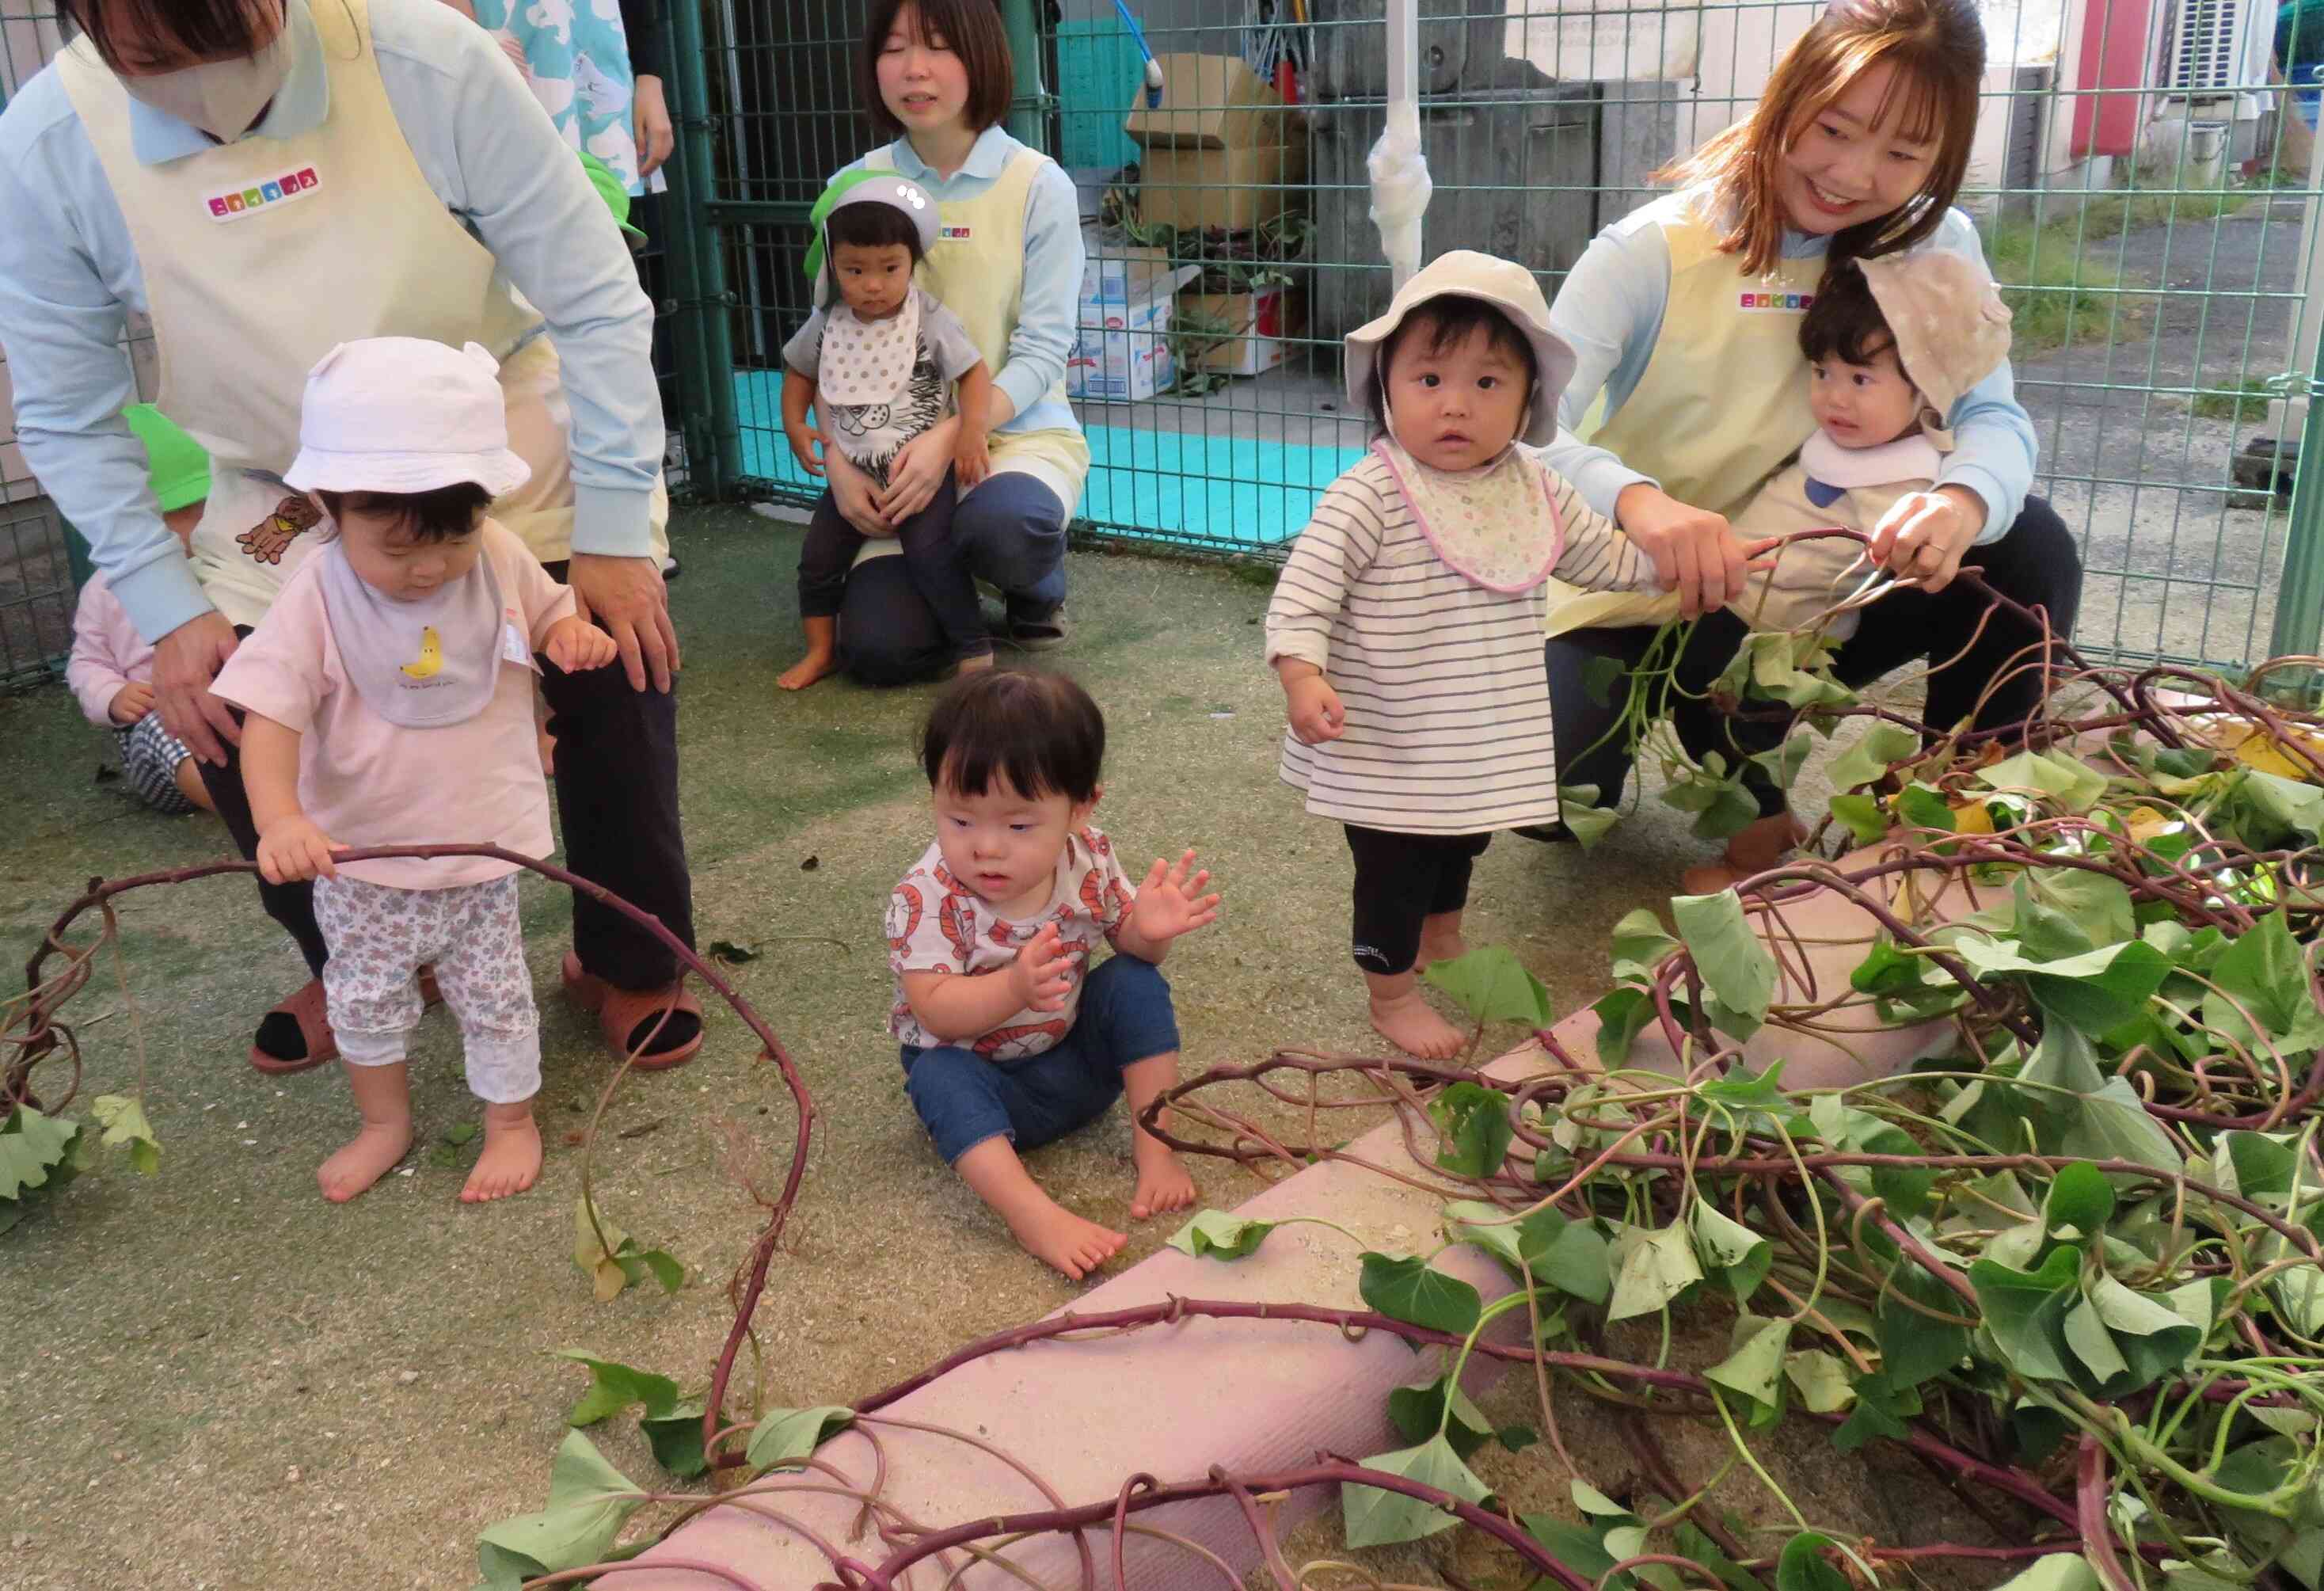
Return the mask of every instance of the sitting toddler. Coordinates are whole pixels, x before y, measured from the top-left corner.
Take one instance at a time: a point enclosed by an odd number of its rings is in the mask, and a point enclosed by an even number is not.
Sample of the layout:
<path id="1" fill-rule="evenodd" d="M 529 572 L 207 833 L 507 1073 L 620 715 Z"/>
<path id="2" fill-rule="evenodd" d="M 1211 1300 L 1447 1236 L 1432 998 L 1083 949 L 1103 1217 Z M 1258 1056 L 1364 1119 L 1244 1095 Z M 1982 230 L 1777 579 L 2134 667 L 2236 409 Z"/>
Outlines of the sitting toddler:
<path id="1" fill-rule="evenodd" d="M 795 460 L 810 475 L 825 474 L 824 448 L 834 447 L 884 494 L 893 463 L 906 446 L 945 419 L 957 384 L 960 421 L 951 474 L 923 509 L 891 523 L 912 584 L 936 615 L 957 669 L 990 668 L 992 655 L 973 582 L 956 555 L 950 532 L 955 498 L 987 475 L 991 372 L 959 319 L 914 281 L 914 271 L 938 238 L 937 202 L 921 186 L 890 171 L 843 176 L 824 196 L 820 267 L 809 257 L 819 308 L 784 349 L 783 421 Z M 804 689 L 837 667 L 837 619 L 849 572 L 865 541 L 826 492 L 811 517 L 798 563 L 798 591 L 807 655 L 778 678 L 784 689 Z M 807 423 L 811 405 L 821 421 L 819 431 Z"/>
<path id="2" fill-rule="evenodd" d="M 152 683 L 154 648 L 141 636 L 103 573 L 93 573 L 81 589 L 73 623 L 74 639 L 67 667 L 67 681 L 89 721 L 115 734 L 124 780 L 139 802 L 168 816 L 215 809 L 189 750 L 169 732 L 157 708 Z M 123 418 L 147 449 L 151 482 L 166 524 L 185 547 L 198 522 L 209 488 L 208 458 L 203 449 L 149 404 L 125 409 Z"/>
<path id="3" fill-rule="evenodd" d="M 1105 725 L 1097 706 L 1078 685 L 1059 676 L 986 671 L 962 677 L 935 703 L 921 742 L 938 835 L 891 893 L 885 928 L 898 986 L 891 1015 L 912 1103 L 940 1152 L 1029 1252 L 1076 1281 L 1120 1252 L 1126 1235 L 1065 1210 L 1031 1179 L 1018 1153 L 1088 1125 L 1126 1091 L 1132 1119 L 1177 1079 L 1179 1039 L 1168 987 L 1157 968 L 1174 939 L 1213 921 L 1219 901 L 1188 849 L 1174 865 L 1158 859 L 1134 887 L 1104 834 L 1088 824 L 1100 796 Z M 1137 1220 L 1190 1206 L 1194 1186 L 1171 1151 L 1140 1127 L 1132 1132 L 1136 1180 L 1129 1211 Z M 1089 959 L 1102 939 L 1117 953 L 1091 972 Z"/>

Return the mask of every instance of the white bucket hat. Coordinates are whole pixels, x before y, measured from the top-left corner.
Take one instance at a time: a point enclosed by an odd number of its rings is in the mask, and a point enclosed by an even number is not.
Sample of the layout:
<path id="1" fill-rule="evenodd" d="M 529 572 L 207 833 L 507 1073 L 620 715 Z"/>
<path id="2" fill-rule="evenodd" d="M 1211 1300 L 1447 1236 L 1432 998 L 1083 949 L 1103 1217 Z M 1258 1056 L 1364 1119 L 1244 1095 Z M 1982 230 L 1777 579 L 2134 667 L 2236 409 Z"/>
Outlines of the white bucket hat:
<path id="1" fill-rule="evenodd" d="M 1410 278 L 1395 295 L 1386 313 L 1349 334 L 1345 340 L 1345 389 L 1349 402 L 1360 409 L 1368 405 L 1374 388 L 1379 347 L 1406 317 L 1433 299 L 1450 295 L 1476 299 L 1504 311 L 1532 347 L 1536 373 L 1527 424 L 1519 439 L 1538 448 L 1554 442 L 1558 427 L 1558 405 L 1578 362 L 1573 349 L 1550 328 L 1547 301 L 1531 273 L 1517 264 L 1474 251 L 1456 250 L 1443 254 Z"/>
<path id="2" fill-rule="evenodd" d="M 414 494 L 473 482 L 498 499 L 530 478 L 531 467 L 509 449 L 504 394 L 497 378 L 498 363 L 485 348 L 473 341 L 457 349 L 430 339 L 386 336 L 338 344 L 312 367 L 307 379 L 301 415 L 300 450 L 283 480 L 295 490 Z"/>

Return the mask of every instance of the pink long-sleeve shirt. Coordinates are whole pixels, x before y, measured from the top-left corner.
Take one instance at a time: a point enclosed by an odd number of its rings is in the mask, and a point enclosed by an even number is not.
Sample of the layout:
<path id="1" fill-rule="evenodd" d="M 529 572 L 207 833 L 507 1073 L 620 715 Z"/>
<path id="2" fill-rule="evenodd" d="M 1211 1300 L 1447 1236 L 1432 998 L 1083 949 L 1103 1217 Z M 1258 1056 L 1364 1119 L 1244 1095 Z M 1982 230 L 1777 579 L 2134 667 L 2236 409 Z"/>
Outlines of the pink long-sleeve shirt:
<path id="1" fill-rule="evenodd" d="M 109 711 L 112 699 L 130 682 L 150 682 L 155 649 L 141 637 L 124 607 L 112 591 L 103 574 L 94 574 L 81 589 L 74 621 L 74 642 L 68 662 L 67 680 L 89 721 L 101 726 L 115 727 Z"/>

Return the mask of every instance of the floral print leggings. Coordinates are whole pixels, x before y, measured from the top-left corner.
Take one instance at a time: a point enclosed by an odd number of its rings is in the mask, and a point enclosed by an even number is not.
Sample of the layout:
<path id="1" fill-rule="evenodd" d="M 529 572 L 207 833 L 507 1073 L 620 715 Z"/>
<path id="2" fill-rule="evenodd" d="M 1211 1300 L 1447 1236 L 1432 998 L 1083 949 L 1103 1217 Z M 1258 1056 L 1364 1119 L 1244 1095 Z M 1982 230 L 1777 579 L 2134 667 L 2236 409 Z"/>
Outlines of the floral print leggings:
<path id="1" fill-rule="evenodd" d="M 531 1097 L 540 1087 L 538 1018 L 519 924 L 517 874 L 495 879 L 438 889 L 399 889 L 342 876 L 315 881 L 314 911 L 330 953 L 323 976 L 328 1015 L 343 1058 L 351 1066 L 382 1066 L 401 1063 L 424 1008 L 415 977 L 420 966 L 430 966 L 461 1029 L 470 1091 L 488 1104 L 513 1104 Z"/>

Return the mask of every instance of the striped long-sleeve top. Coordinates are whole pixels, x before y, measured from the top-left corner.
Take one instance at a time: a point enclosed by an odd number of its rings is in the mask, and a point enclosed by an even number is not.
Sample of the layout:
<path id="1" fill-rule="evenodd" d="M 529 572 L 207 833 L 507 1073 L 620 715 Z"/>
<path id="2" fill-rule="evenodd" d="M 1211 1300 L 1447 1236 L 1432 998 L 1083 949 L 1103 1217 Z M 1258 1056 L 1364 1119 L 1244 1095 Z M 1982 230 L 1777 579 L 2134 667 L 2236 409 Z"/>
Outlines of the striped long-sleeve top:
<path id="1" fill-rule="evenodd" d="M 1292 550 L 1266 617 L 1267 661 L 1292 656 L 1320 667 L 1345 709 L 1341 737 L 1312 747 L 1286 732 L 1280 777 L 1307 792 L 1308 812 L 1370 828 L 1404 833 L 1471 834 L 1554 820 L 1558 812 L 1554 734 L 1540 640 L 1546 587 L 1505 595 L 1478 586 L 1442 560 L 1426 540 L 1379 454 L 1371 451 L 1327 488 Z M 1646 589 L 1654 582 L 1654 565 L 1560 476 L 1547 476 L 1565 538 L 1555 578 L 1584 590 Z"/>

